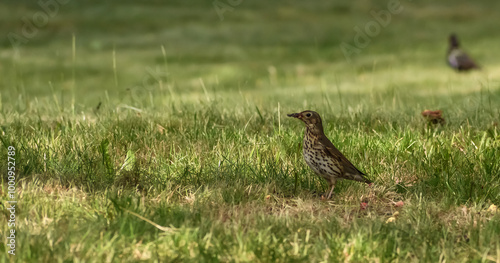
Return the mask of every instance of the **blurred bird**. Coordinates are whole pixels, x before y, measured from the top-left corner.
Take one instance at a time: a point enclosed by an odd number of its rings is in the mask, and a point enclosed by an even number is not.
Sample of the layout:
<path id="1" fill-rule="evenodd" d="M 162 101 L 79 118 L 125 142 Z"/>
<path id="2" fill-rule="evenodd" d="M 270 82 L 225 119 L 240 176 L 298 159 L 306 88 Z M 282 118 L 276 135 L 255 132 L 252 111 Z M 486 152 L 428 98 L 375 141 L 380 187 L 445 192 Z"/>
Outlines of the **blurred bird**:
<path id="1" fill-rule="evenodd" d="M 319 114 L 316 112 L 307 110 L 299 113 L 288 114 L 289 117 L 293 117 L 299 119 L 304 122 L 306 126 L 306 130 L 303 142 L 303 155 L 306 163 L 312 170 L 327 181 L 330 187 L 327 199 L 331 198 L 337 179 L 343 179 L 354 180 L 371 184 L 371 181 L 364 177 L 365 174 L 356 168 L 332 143 L 325 135 L 323 130 L 322 121 Z"/>
<path id="2" fill-rule="evenodd" d="M 449 65 L 453 68 L 459 71 L 467 71 L 473 69 L 478 69 L 480 68 L 465 52 L 460 49 L 458 40 L 456 34 L 450 34 L 449 38 L 448 61 Z"/>

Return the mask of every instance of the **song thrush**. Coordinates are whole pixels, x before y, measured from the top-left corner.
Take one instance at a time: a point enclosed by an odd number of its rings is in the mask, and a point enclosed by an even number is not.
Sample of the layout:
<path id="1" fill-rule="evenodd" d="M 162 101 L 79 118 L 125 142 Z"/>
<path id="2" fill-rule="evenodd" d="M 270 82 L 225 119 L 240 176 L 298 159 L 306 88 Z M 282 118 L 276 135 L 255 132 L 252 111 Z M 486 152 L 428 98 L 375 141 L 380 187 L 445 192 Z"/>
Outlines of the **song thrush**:
<path id="1" fill-rule="evenodd" d="M 451 34 L 449 37 L 449 47 L 447 55 L 449 65 L 453 68 L 459 71 L 467 71 L 473 69 L 478 69 L 480 68 L 465 52 L 460 49 L 458 40 L 456 34 Z"/>
<path id="2" fill-rule="evenodd" d="M 370 184 L 372 182 L 365 177 L 364 176 L 365 174 L 355 167 L 332 143 L 325 135 L 323 130 L 322 121 L 319 114 L 316 112 L 307 110 L 299 113 L 288 114 L 289 117 L 293 117 L 299 119 L 304 122 L 306 126 L 306 130 L 303 142 L 303 155 L 306 163 L 315 173 L 327 180 L 330 188 L 327 199 L 331 198 L 337 179 L 345 179 L 363 182 Z"/>

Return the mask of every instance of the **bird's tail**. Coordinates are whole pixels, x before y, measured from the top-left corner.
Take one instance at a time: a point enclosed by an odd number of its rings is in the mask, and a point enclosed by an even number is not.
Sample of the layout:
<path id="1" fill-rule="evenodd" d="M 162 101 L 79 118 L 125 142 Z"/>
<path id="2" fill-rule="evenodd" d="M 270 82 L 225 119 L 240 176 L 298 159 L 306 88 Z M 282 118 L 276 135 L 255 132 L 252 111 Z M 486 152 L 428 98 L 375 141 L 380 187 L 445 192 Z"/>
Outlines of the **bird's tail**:
<path id="1" fill-rule="evenodd" d="M 353 175 L 353 179 L 357 181 L 363 182 L 369 184 L 370 184 L 373 182 L 364 176 L 365 175 L 359 174 L 355 174 L 357 175 Z"/>

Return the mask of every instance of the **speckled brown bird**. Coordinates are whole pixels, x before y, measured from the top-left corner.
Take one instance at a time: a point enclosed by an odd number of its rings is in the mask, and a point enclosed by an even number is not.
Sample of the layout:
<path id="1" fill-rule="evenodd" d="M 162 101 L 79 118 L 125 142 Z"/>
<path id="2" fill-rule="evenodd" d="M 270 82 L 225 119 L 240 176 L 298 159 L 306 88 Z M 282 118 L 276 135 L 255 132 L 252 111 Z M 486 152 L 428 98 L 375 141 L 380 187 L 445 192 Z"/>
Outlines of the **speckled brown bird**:
<path id="1" fill-rule="evenodd" d="M 331 197 L 337 180 L 342 179 L 354 180 L 371 184 L 371 181 L 366 178 L 364 173 L 355 167 L 332 143 L 329 139 L 325 136 L 320 115 L 316 112 L 308 110 L 298 113 L 287 114 L 289 117 L 293 117 L 299 119 L 304 122 L 306 126 L 306 130 L 303 142 L 303 154 L 305 161 L 312 170 L 329 182 L 330 190 L 327 196 L 327 200 Z"/>

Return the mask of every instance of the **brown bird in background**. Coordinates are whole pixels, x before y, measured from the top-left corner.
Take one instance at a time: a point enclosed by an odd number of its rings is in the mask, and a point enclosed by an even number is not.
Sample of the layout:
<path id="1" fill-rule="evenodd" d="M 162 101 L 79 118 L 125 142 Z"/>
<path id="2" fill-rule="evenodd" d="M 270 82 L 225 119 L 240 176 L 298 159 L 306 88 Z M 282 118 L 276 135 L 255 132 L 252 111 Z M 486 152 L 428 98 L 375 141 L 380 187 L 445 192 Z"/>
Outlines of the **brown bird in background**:
<path id="1" fill-rule="evenodd" d="M 364 176 L 365 174 L 355 167 L 332 143 L 325 135 L 323 130 L 322 121 L 319 114 L 316 112 L 307 110 L 299 113 L 288 114 L 289 117 L 293 117 L 299 119 L 304 122 L 306 126 L 306 130 L 303 142 L 303 154 L 305 161 L 312 170 L 320 176 L 324 178 L 329 183 L 330 189 L 327 199 L 331 198 L 337 179 L 345 179 L 363 182 L 370 184 L 372 182 L 365 177 Z"/>
<path id="2" fill-rule="evenodd" d="M 480 68 L 465 52 L 460 49 L 458 40 L 456 34 L 451 34 L 449 37 L 449 42 L 448 57 L 447 57 L 449 65 L 453 68 L 459 71 L 467 71 L 473 69 L 478 69 Z"/>

